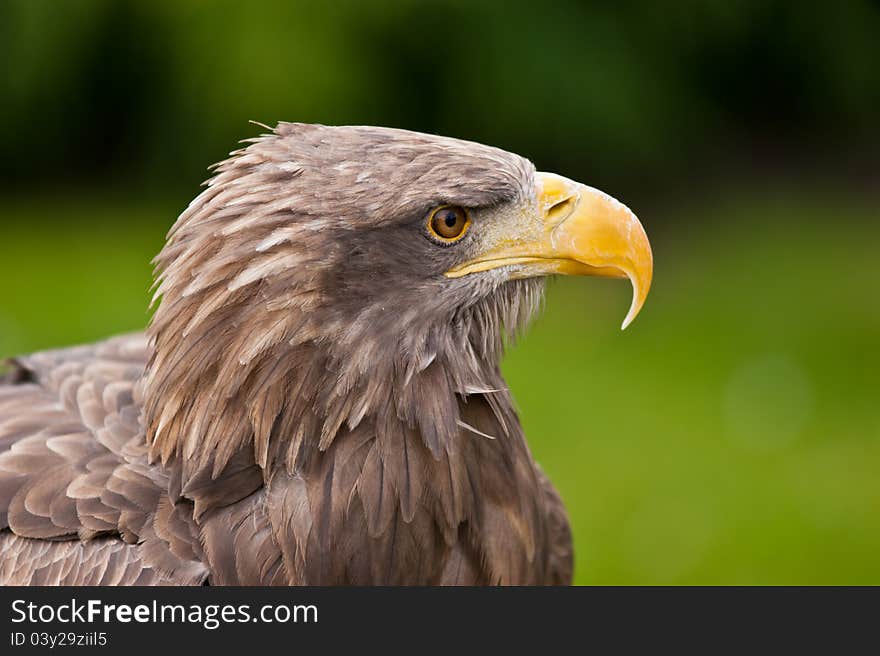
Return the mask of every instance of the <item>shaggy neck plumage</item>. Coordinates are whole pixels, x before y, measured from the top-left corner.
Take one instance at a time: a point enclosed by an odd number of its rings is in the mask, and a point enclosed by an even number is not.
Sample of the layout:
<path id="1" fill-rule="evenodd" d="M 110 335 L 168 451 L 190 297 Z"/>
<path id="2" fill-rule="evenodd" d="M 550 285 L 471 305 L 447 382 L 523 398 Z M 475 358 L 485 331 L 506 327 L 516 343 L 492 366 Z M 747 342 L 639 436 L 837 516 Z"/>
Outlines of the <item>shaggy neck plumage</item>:
<path id="1" fill-rule="evenodd" d="M 144 418 L 152 453 L 166 462 L 176 455 L 184 465 L 183 481 L 209 469 L 213 477 L 219 475 L 236 454 L 250 450 L 267 477 L 282 462 L 290 474 L 363 422 L 400 425 L 402 429 L 415 432 L 436 459 L 442 455 L 454 435 L 464 430 L 480 431 L 461 418 L 460 404 L 468 395 L 483 394 L 503 426 L 512 419 L 511 402 L 497 367 L 506 339 L 523 326 L 541 302 L 541 281 L 509 282 L 470 306 L 452 311 L 446 318 L 415 317 L 408 323 L 398 312 L 351 323 L 302 293 L 304 302 L 274 309 L 264 282 L 231 291 L 229 284 L 218 283 L 227 300 L 219 305 L 215 300 L 218 290 L 210 288 L 189 295 L 164 276 L 165 296 L 150 325 L 154 348 L 146 379 Z"/>

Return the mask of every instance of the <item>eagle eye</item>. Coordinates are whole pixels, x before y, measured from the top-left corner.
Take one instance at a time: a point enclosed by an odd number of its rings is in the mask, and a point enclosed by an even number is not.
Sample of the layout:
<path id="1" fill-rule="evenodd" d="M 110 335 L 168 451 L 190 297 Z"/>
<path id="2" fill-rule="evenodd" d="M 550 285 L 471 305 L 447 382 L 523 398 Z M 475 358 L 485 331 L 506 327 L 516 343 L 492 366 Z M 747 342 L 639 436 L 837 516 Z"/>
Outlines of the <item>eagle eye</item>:
<path id="1" fill-rule="evenodd" d="M 461 239 L 466 233 L 471 223 L 468 213 L 463 207 L 451 205 L 445 205 L 434 209 L 428 217 L 427 226 L 429 233 L 435 238 L 444 243 L 452 243 Z"/>

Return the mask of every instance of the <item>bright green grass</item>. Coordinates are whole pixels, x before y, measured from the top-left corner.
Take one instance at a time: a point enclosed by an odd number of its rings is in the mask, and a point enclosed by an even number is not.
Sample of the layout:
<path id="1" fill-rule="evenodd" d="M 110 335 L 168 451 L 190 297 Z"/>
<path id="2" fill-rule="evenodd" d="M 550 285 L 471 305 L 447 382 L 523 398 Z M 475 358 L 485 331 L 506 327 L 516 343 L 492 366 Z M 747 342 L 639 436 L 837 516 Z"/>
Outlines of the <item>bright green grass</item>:
<path id="1" fill-rule="evenodd" d="M 655 240 L 655 283 L 643 313 L 624 334 L 617 328 L 628 307 L 628 290 L 604 281 L 562 280 L 549 290 L 546 314 L 507 359 L 505 371 L 521 407 L 523 421 L 537 457 L 560 488 L 574 523 L 578 583 L 880 583 L 880 301 L 877 215 L 828 203 L 820 206 L 763 201 L 691 212 Z"/>
<path id="2" fill-rule="evenodd" d="M 545 313 L 507 358 L 504 368 L 536 456 L 563 493 L 574 525 L 578 583 L 880 583 L 880 294 L 880 224 L 877 209 L 795 197 L 713 203 L 680 212 L 663 231 L 653 230 L 649 210 L 641 208 L 655 248 L 655 285 L 642 314 L 624 334 L 618 329 L 630 301 L 625 282 L 565 279 L 550 285 Z M 179 207 L 70 200 L 4 204 L 1 210 L 0 353 L 7 354 L 85 341 L 145 325 L 151 259 Z"/>

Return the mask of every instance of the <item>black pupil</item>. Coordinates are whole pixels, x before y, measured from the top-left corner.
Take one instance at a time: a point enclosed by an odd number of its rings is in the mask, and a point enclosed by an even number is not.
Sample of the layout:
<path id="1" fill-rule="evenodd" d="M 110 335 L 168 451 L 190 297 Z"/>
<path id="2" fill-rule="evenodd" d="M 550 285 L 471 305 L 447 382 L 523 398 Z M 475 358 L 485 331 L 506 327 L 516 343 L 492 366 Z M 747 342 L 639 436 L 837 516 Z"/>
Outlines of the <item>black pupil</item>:
<path id="1" fill-rule="evenodd" d="M 447 211 L 445 217 L 445 223 L 448 228 L 452 228 L 456 225 L 457 221 L 457 215 L 452 211 Z"/>

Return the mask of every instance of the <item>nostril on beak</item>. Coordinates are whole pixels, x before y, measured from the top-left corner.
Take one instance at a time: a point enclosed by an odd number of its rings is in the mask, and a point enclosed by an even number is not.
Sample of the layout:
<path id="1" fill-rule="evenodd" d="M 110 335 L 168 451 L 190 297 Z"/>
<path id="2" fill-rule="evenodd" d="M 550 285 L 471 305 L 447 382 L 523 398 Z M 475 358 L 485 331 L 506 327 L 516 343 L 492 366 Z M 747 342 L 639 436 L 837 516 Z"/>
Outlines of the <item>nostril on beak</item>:
<path id="1" fill-rule="evenodd" d="M 548 208 L 545 214 L 547 222 L 553 226 L 557 225 L 570 215 L 575 208 L 577 199 L 576 195 L 572 195 L 554 204 Z"/>

